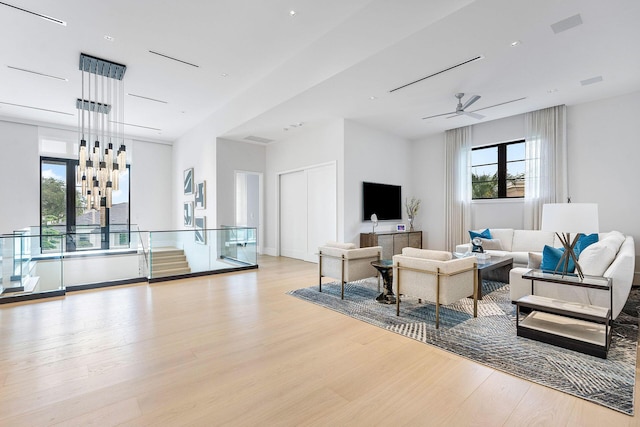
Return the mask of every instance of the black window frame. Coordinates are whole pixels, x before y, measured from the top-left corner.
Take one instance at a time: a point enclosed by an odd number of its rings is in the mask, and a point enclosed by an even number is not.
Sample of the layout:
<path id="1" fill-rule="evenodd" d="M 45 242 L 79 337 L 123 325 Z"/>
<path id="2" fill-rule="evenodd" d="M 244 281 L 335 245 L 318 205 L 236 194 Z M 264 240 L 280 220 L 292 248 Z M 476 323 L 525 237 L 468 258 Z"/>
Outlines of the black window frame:
<path id="1" fill-rule="evenodd" d="M 497 163 L 475 164 L 471 164 L 471 168 L 479 166 L 497 165 L 497 182 L 498 186 L 497 197 L 482 197 L 474 198 L 472 190 L 472 200 L 488 200 L 511 199 L 523 199 L 525 196 L 507 196 L 507 165 L 510 163 L 526 161 L 526 150 L 525 153 L 525 157 L 522 159 L 507 161 L 507 152 L 508 146 L 518 144 L 525 143 L 524 139 L 517 140 L 494 144 L 485 146 L 481 146 L 472 148 L 472 151 L 487 149 L 492 148 L 497 148 Z M 471 185 L 473 191 L 473 174 L 471 174 Z"/>
<path id="2" fill-rule="evenodd" d="M 42 253 L 42 239 L 44 238 L 42 230 L 42 168 L 43 162 L 57 163 L 66 165 L 66 222 L 65 228 L 66 238 L 65 252 L 83 252 L 76 247 L 76 169 L 78 163 L 78 159 L 59 158 L 47 156 L 40 156 L 40 189 L 39 208 L 40 214 L 39 218 L 40 238 L 41 240 L 40 245 Z M 107 209 L 106 227 L 101 227 L 101 250 L 110 250 L 110 223 L 109 212 Z M 131 240 L 131 181 L 129 178 L 129 183 L 128 193 L 129 197 L 128 206 L 128 221 L 126 225 L 127 244 L 130 246 Z M 126 164 L 130 175 L 130 165 Z"/>

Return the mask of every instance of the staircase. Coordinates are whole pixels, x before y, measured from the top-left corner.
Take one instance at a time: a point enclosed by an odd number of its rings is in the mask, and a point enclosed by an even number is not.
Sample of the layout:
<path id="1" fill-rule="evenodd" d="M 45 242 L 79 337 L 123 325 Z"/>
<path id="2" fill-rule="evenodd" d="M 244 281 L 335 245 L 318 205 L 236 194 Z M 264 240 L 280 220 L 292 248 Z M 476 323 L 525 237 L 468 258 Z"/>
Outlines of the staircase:
<path id="1" fill-rule="evenodd" d="M 167 247 L 154 249 L 151 256 L 151 268 L 152 278 L 189 274 L 191 270 L 183 250 L 181 249 Z"/>

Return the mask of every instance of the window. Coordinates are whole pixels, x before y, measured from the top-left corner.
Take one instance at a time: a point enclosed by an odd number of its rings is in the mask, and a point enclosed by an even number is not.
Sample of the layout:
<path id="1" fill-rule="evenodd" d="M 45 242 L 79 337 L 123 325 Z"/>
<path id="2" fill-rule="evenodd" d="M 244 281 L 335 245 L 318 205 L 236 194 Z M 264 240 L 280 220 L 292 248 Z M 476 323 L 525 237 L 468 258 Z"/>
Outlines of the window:
<path id="1" fill-rule="evenodd" d="M 521 140 L 472 149 L 472 199 L 524 198 L 525 185 L 525 144 L 524 140 Z"/>
<path id="2" fill-rule="evenodd" d="M 101 227 L 100 211 L 87 209 L 87 201 L 82 195 L 81 187 L 76 184 L 76 172 L 77 160 L 41 157 L 41 234 L 43 235 L 41 243 L 42 252 L 60 251 L 58 239 L 45 237 L 67 233 L 66 246 L 65 250 L 69 252 L 75 251 L 100 249 L 129 248 L 129 201 L 129 165 L 120 178 L 120 191 L 113 191 L 113 204 L 111 209 L 107 211 L 107 227 Z"/>

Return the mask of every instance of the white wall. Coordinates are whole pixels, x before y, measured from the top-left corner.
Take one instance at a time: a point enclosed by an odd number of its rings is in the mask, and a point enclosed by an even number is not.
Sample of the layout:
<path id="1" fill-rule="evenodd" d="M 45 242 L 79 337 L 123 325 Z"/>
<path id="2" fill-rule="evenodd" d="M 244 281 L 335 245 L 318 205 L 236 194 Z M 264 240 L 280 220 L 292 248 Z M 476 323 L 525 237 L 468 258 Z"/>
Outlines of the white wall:
<path id="1" fill-rule="evenodd" d="M 9 233 L 15 230 L 29 226 L 38 226 L 40 221 L 40 158 L 39 135 L 54 135 L 56 139 L 68 142 L 71 147 L 77 139 L 77 134 L 74 130 L 56 129 L 43 126 L 30 125 L 0 120 L 0 149 L 4 153 L 0 158 L 0 201 L 0 233 Z M 135 140 L 127 146 L 131 160 L 131 222 L 140 225 L 140 229 L 166 229 L 171 226 L 171 193 L 172 177 L 170 173 L 172 160 L 172 147 L 164 144 Z M 13 183 L 19 182 L 19 192 Z"/>
<path id="2" fill-rule="evenodd" d="M 253 144 L 234 141 L 218 138 L 217 143 L 217 214 L 218 222 L 217 226 L 222 225 L 235 225 L 235 220 L 234 216 L 235 212 L 235 171 L 239 171 L 264 173 L 265 169 L 266 149 L 264 145 Z"/>
<path id="3" fill-rule="evenodd" d="M 346 119 L 344 135 L 344 233 L 341 234 L 344 242 L 352 242 L 359 246 L 361 232 L 371 232 L 372 226 L 371 221 L 362 221 L 362 181 L 402 186 L 402 204 L 403 222 L 408 223 L 404 205 L 405 198 L 414 196 L 417 186 L 412 184 L 410 168 L 411 150 L 411 145 L 408 141 L 397 136 L 370 128 Z M 380 221 L 376 231 L 394 230 L 398 221 Z M 417 230 L 421 229 L 420 222 L 415 222 L 414 226 Z"/>
<path id="4" fill-rule="evenodd" d="M 0 234 L 7 233 L 29 226 L 37 226 L 40 221 L 40 167 L 38 137 L 38 130 L 36 126 L 0 121 L 0 170 L 0 221 Z"/>
<path id="5" fill-rule="evenodd" d="M 636 244 L 636 254 L 640 254 L 640 200 L 638 188 L 638 163 L 640 159 L 640 138 L 638 134 L 637 116 L 640 111 L 640 91 L 630 94 L 569 107 L 567 135 L 568 139 L 569 175 L 569 194 L 574 202 L 598 202 L 600 231 L 618 230 L 633 236 Z M 636 265 L 636 270 L 640 270 L 640 265 Z"/>
<path id="6" fill-rule="evenodd" d="M 416 198 L 421 199 L 421 204 L 414 227 L 423 231 L 423 248 L 445 250 L 445 207 L 444 188 L 445 166 L 444 162 L 445 154 L 444 134 L 437 134 L 411 143 L 411 158 L 410 162 L 411 180 L 414 184 Z"/>
<path id="7" fill-rule="evenodd" d="M 171 229 L 173 222 L 171 203 L 174 181 L 170 172 L 172 168 L 172 146 L 138 140 L 134 140 L 131 149 L 133 153 L 133 162 L 131 166 L 130 219 L 131 224 L 137 224 L 140 230 L 166 230 Z"/>
<path id="8" fill-rule="evenodd" d="M 335 161 L 337 165 L 337 186 L 338 236 L 342 236 L 344 232 L 343 214 L 344 208 L 343 202 L 344 194 L 344 122 L 341 118 L 321 125 L 296 128 L 288 139 L 275 143 L 269 144 L 266 148 L 265 199 L 265 241 L 263 249 L 264 253 L 273 255 L 277 253 L 277 231 L 278 224 L 277 208 L 278 204 L 277 185 L 277 178 L 280 173 Z"/>

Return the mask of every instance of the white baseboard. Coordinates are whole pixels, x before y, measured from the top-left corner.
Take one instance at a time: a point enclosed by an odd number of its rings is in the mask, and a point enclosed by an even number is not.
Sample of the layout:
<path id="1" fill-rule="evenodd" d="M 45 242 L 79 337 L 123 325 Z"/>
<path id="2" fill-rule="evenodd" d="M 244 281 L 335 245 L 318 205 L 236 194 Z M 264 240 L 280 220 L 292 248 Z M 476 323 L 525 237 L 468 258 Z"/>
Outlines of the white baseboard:
<path id="1" fill-rule="evenodd" d="M 262 254 L 272 256 L 278 256 L 276 248 L 264 247 L 263 246 Z"/>

